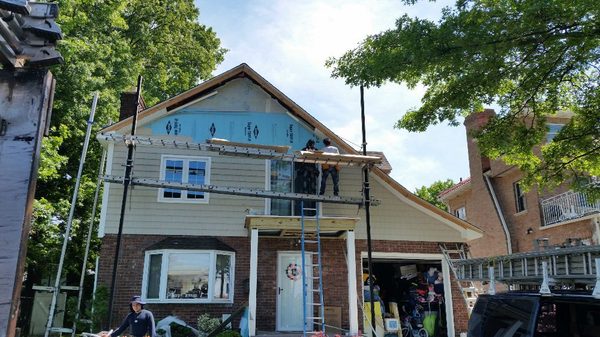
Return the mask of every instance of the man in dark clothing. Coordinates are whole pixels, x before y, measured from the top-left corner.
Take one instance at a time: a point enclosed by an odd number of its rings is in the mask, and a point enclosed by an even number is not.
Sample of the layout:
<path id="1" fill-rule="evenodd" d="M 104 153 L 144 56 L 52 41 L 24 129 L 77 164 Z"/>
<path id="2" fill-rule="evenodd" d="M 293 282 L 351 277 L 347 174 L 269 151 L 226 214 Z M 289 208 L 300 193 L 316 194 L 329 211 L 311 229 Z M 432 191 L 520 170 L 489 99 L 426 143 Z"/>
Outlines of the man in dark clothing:
<path id="1" fill-rule="evenodd" d="M 317 188 L 317 179 L 319 175 L 318 168 L 315 163 L 307 163 L 299 162 L 295 164 L 295 192 L 307 194 L 316 194 Z M 315 140 L 309 139 L 302 151 L 308 151 L 313 152 L 318 150 L 315 147 Z M 312 201 L 304 201 L 303 204 L 304 208 L 316 208 L 316 202 Z M 295 215 L 301 215 L 301 201 L 295 201 Z M 315 216 L 315 211 L 311 210 L 306 210 L 304 215 L 309 216 Z"/>
<path id="2" fill-rule="evenodd" d="M 143 336 L 156 337 L 155 324 L 153 314 L 149 311 L 142 308 L 146 303 L 142 301 L 140 296 L 133 296 L 130 302 L 130 314 L 128 314 L 119 328 L 111 333 L 110 334 L 106 333 L 101 336 L 104 337 L 114 337 L 118 336 L 130 326 L 130 335 L 134 337 L 141 337 Z"/>

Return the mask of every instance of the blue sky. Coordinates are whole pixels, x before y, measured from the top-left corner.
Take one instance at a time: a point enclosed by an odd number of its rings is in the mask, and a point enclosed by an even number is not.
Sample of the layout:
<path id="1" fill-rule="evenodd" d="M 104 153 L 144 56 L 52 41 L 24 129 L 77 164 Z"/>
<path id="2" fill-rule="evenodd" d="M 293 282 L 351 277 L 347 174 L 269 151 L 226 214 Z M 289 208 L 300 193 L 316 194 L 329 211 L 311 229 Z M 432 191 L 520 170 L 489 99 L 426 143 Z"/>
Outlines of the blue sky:
<path id="1" fill-rule="evenodd" d="M 353 48 L 369 34 L 374 34 L 393 27 L 396 19 L 404 14 L 438 20 L 442 6 L 450 4 L 448 0 L 435 2 L 423 1 L 415 6 L 404 6 L 397 0 L 278 0 L 195 0 L 200 12 L 200 22 L 213 28 L 220 39 L 223 47 L 229 50 L 224 61 L 213 74 L 218 74 L 245 62 L 312 115 L 358 149 L 361 142 L 360 103 L 359 89 L 347 87 L 342 79 L 331 79 L 330 72 L 324 65 L 327 58 L 339 56 Z M 394 123 L 410 108 L 418 106 L 424 91 L 422 87 L 410 90 L 403 86 L 388 84 L 379 88 L 366 89 L 365 94 L 365 104 L 368 150 L 384 151 L 393 168 L 391 176 L 410 190 L 449 178 L 455 181 L 468 177 L 468 160 L 464 127 L 436 126 L 423 133 L 411 133 L 393 128 Z"/>

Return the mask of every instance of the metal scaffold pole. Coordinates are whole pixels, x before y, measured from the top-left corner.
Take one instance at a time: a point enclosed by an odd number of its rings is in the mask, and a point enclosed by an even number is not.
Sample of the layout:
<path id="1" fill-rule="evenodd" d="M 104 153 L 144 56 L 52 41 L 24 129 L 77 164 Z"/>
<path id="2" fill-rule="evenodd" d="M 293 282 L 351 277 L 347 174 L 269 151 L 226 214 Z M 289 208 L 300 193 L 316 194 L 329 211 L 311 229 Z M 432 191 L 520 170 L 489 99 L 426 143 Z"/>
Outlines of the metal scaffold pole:
<path id="1" fill-rule="evenodd" d="M 108 313 L 108 329 L 112 324 L 112 312 L 114 303 L 117 269 L 119 260 L 121 240 L 122 236 L 124 220 L 124 216 L 128 191 L 131 180 L 131 174 L 133 166 L 134 142 L 128 142 L 128 150 L 125 171 L 125 176 L 123 182 L 123 192 L 120 215 L 118 231 L 116 239 L 115 256 L 113 262 L 113 268 Z M 138 78 L 136 94 L 136 107 L 132 123 L 131 136 L 135 136 L 136 130 L 138 112 L 139 112 L 141 92 L 142 82 L 142 77 L 141 74 Z"/>
<path id="2" fill-rule="evenodd" d="M 89 223 L 88 231 L 86 241 L 86 246 L 84 255 L 83 259 L 79 285 L 79 289 L 77 305 L 75 313 L 75 317 L 72 330 L 71 336 L 75 337 L 77 324 L 80 317 L 81 301 L 82 303 L 84 281 L 86 273 L 86 267 L 90 248 L 92 233 L 93 233 L 94 223 L 99 196 L 99 192 L 103 181 L 102 175 L 104 168 L 107 152 L 106 150 L 103 150 L 99 168 L 96 188 L 94 198 L 91 217 Z"/>
<path id="3" fill-rule="evenodd" d="M 62 270 L 66 253 L 67 245 L 70 235 L 78 193 L 81 177 L 89 143 L 98 97 L 98 93 L 95 93 L 93 99 L 90 116 L 87 122 L 87 128 L 79 165 L 77 176 L 72 198 L 70 210 L 64 235 L 60 258 L 54 286 L 51 304 L 49 310 L 48 319 L 45 331 L 44 337 L 48 337 L 53 324 L 55 311 L 58 297 L 60 290 L 60 283 L 62 274 Z"/>
<path id="4" fill-rule="evenodd" d="M 375 335 L 376 329 L 375 314 L 373 290 L 374 290 L 374 280 L 372 272 L 372 249 L 371 234 L 370 211 L 370 196 L 369 173 L 369 165 L 364 165 L 364 180 L 365 210 L 367 237 L 368 261 L 368 280 L 370 296 L 370 311 L 371 323 Z M 362 143 L 363 155 L 367 156 L 367 150 L 365 117 L 364 98 L 364 88 L 361 84 L 360 89 L 361 119 L 362 131 Z"/>

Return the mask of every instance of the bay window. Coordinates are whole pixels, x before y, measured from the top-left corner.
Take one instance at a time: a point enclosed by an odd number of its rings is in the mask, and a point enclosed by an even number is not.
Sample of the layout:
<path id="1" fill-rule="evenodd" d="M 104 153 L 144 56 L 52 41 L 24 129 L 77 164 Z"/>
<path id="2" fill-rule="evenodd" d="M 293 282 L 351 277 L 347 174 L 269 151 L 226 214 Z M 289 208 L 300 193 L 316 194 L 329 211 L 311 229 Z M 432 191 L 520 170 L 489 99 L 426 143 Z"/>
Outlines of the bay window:
<path id="1" fill-rule="evenodd" d="M 149 302 L 210 303 L 221 302 L 232 303 L 233 299 L 234 269 L 234 253 L 226 251 L 204 250 L 157 250 L 146 252 L 144 269 L 143 290 L 143 295 Z"/>

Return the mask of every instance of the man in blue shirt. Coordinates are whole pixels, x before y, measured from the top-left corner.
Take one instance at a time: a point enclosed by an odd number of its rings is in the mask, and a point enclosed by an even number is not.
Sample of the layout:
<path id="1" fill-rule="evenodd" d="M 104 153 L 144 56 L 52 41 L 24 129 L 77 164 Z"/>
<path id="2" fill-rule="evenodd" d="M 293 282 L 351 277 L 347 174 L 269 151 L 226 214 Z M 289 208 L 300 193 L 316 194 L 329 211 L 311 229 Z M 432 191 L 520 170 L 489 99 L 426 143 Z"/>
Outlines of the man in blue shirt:
<path id="1" fill-rule="evenodd" d="M 142 301 L 141 296 L 133 296 L 130 302 L 130 314 L 128 314 L 119 328 L 111 333 L 110 334 L 106 333 L 102 334 L 102 337 L 114 337 L 118 336 L 130 326 L 130 335 L 136 337 L 144 337 L 142 336 L 156 337 L 155 324 L 153 314 L 149 311 L 144 309 L 143 307 L 146 303 Z"/>

